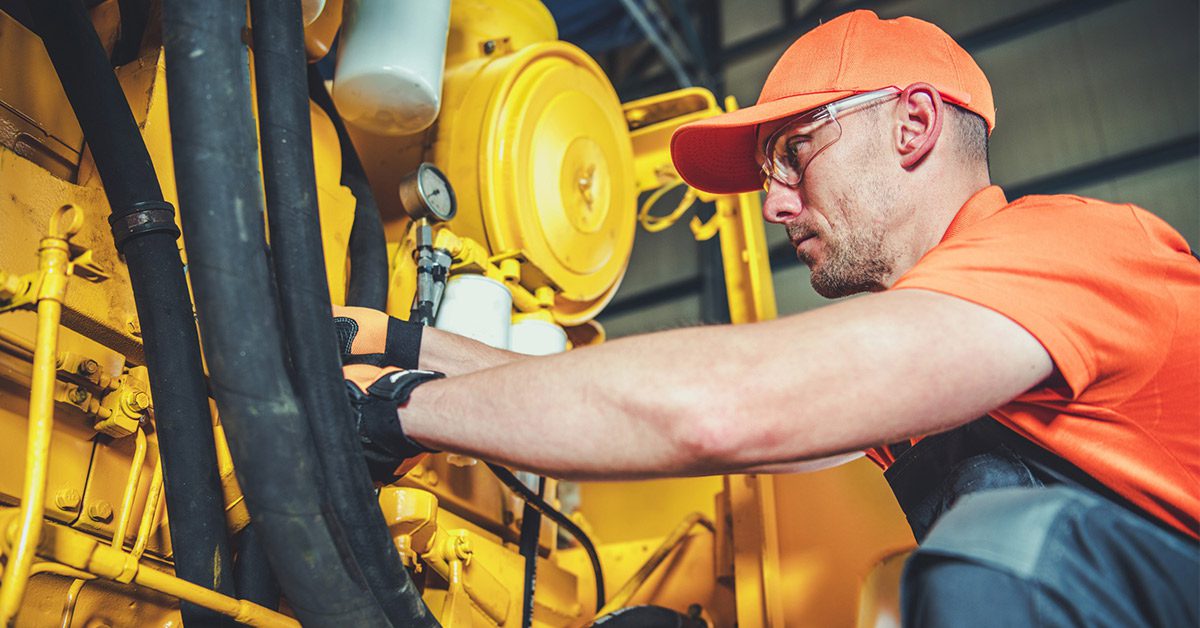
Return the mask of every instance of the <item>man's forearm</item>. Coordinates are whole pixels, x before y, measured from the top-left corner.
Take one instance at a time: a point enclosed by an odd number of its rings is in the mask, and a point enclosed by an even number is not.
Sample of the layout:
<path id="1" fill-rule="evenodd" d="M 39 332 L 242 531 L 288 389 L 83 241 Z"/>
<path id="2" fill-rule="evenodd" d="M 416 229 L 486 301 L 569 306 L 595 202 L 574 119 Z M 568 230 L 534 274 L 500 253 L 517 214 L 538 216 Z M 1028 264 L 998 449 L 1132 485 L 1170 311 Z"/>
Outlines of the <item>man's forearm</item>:
<path id="1" fill-rule="evenodd" d="M 467 337 L 428 327 L 423 332 L 419 362 L 420 368 L 444 373 L 448 376 L 456 376 L 502 365 L 527 357 L 521 354 L 492 347 Z"/>
<path id="2" fill-rule="evenodd" d="M 720 473 L 827 457 L 952 428 L 1008 402 L 1050 374 L 1053 366 L 1044 348 L 1025 330 L 1000 314 L 956 298 L 917 290 L 906 290 L 863 297 L 785 319 L 750 325 L 689 328 L 624 339 L 555 356 L 511 360 L 498 366 L 421 385 L 400 413 L 406 433 L 425 446 L 467 454 L 558 477 L 612 479 Z"/>

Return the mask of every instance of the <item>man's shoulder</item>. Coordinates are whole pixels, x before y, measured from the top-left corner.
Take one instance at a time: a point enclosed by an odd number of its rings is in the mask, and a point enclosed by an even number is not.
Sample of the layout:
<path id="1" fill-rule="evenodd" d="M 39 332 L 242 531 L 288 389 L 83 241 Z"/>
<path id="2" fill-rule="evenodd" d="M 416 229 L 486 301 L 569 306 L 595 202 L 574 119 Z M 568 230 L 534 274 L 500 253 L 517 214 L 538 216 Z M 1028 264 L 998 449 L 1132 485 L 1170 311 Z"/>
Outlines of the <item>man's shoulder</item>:
<path id="1" fill-rule="evenodd" d="M 1128 246 L 1133 251 L 1144 253 L 1149 249 L 1161 254 L 1170 251 L 1189 251 L 1186 239 L 1160 217 L 1144 208 L 1129 202 L 1115 202 L 1069 194 L 1027 195 L 1011 201 L 1000 211 L 977 225 L 980 229 L 993 234 L 1007 232 L 1016 237 L 1085 243 L 1091 241 L 1102 244 L 1110 251 L 1115 247 Z"/>
<path id="2" fill-rule="evenodd" d="M 1008 203 L 997 215 L 1013 219 L 1034 217 L 1031 213 L 1036 212 L 1042 219 L 1097 220 L 1111 219 L 1126 220 L 1131 218 L 1131 213 L 1136 211 L 1150 213 L 1145 210 L 1130 203 L 1119 203 L 1071 194 L 1032 194 L 1020 197 Z"/>

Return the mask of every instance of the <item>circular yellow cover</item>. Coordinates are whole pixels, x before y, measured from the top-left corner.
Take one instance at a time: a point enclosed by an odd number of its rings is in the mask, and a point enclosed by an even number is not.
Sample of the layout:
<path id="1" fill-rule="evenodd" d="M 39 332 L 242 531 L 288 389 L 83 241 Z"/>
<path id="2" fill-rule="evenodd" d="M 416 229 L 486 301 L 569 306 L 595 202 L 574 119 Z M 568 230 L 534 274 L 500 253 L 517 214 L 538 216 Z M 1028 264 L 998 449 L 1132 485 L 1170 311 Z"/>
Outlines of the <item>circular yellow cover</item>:
<path id="1" fill-rule="evenodd" d="M 636 223 L 636 198 L 632 148 L 620 102 L 606 76 L 589 56 L 568 43 L 556 41 L 537 44 L 518 51 L 504 66 L 484 116 L 479 170 L 482 212 L 492 252 L 521 250 L 526 260 L 542 272 L 546 283 L 560 291 L 554 314 L 561 323 L 572 324 L 589 319 L 609 300 L 624 273 L 632 246 Z"/>

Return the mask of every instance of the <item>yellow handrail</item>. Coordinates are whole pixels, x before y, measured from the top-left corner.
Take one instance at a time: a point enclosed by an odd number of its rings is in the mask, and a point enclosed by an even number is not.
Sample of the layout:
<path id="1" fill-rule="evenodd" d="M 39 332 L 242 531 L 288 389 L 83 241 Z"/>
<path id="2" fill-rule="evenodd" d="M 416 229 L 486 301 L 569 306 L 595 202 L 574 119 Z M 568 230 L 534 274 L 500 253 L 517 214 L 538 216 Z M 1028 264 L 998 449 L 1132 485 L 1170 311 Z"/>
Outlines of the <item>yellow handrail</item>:
<path id="1" fill-rule="evenodd" d="M 58 209 L 51 219 L 48 237 L 42 239 L 39 248 L 39 283 L 37 295 L 37 327 L 30 398 L 25 475 L 20 509 L 17 539 L 10 554 L 4 580 L 0 585 L 0 626 L 7 626 L 14 622 L 24 594 L 41 532 L 53 421 L 57 345 L 62 308 L 70 272 L 70 252 L 67 241 L 81 226 L 82 214 L 75 207 L 68 206 Z"/>

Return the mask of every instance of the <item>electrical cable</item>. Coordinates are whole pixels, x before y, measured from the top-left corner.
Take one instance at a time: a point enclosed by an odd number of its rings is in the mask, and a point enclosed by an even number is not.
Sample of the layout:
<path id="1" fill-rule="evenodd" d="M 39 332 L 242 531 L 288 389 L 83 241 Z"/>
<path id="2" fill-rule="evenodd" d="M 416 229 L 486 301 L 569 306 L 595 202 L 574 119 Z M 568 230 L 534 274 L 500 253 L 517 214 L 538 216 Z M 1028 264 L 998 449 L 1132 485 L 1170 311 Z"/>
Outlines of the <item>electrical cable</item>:
<path id="1" fill-rule="evenodd" d="M 523 511 L 520 531 L 519 546 L 519 553 L 525 559 L 524 574 L 524 588 L 522 610 L 522 628 L 531 628 L 536 584 L 537 558 L 542 516 L 532 504 L 526 502 Z M 537 496 L 544 499 L 545 485 L 545 478 L 538 476 L 537 481 Z"/>
<path id="2" fill-rule="evenodd" d="M 596 585 L 596 608 L 598 613 L 604 606 L 605 600 L 604 582 L 602 568 L 595 546 L 585 532 L 567 516 L 550 505 L 536 494 L 527 486 L 515 477 L 511 471 L 506 468 L 488 461 L 487 465 L 496 476 L 503 483 L 519 497 L 532 506 L 539 512 L 559 525 L 576 539 L 587 553 L 593 569 Z"/>

